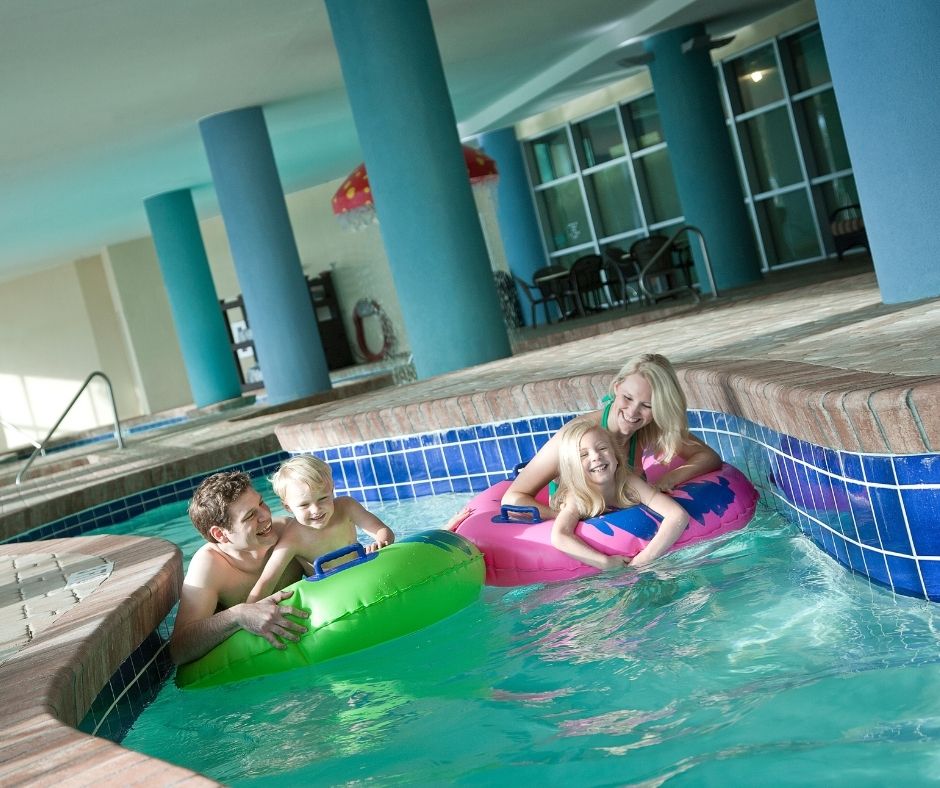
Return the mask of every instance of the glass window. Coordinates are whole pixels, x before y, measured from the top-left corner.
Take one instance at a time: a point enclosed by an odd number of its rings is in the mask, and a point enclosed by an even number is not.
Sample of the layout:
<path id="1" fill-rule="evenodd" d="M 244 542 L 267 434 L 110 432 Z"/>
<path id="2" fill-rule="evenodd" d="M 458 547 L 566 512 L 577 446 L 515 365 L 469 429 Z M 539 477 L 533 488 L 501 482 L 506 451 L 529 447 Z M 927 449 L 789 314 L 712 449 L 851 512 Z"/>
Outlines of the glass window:
<path id="1" fill-rule="evenodd" d="M 808 198 L 804 188 L 755 202 L 765 253 L 770 266 L 821 256 L 819 244 Z"/>
<path id="2" fill-rule="evenodd" d="M 555 251 L 592 241 L 592 237 L 579 185 L 576 179 L 537 191 L 539 209 L 544 233 L 550 250 Z"/>
<path id="3" fill-rule="evenodd" d="M 796 34 L 786 40 L 786 48 L 789 53 L 793 67 L 793 82 L 792 91 L 797 93 L 832 82 L 819 27 L 815 27 Z"/>
<path id="4" fill-rule="evenodd" d="M 801 100 L 796 104 L 798 112 L 802 113 L 812 157 L 815 164 L 815 174 L 822 175 L 850 168 L 851 164 L 845 141 L 841 120 L 836 103 L 834 92 L 830 89 Z"/>
<path id="5" fill-rule="evenodd" d="M 854 177 L 847 176 L 845 177 L 837 178 L 819 185 L 825 207 L 827 217 L 832 215 L 835 210 L 842 207 L 859 203 L 858 195 Z"/>
<path id="6" fill-rule="evenodd" d="M 784 89 L 774 51 L 771 44 L 751 52 L 731 62 L 731 71 L 734 78 L 728 88 L 735 89 L 738 107 L 736 114 L 757 109 L 784 98 Z"/>
<path id="7" fill-rule="evenodd" d="M 624 118 L 630 147 L 633 152 L 662 143 L 664 139 L 658 109 L 654 95 L 650 94 L 627 104 L 624 108 L 625 114 Z"/>
<path id="8" fill-rule="evenodd" d="M 743 151 L 748 160 L 747 168 L 753 193 L 759 193 L 777 189 L 800 182 L 803 176 L 786 108 L 780 107 L 738 123 Z"/>
<path id="9" fill-rule="evenodd" d="M 583 167 L 587 168 L 602 164 L 625 155 L 626 150 L 615 111 L 610 110 L 575 125 L 575 136 L 579 141 Z"/>
<path id="10" fill-rule="evenodd" d="M 538 175 L 538 183 L 545 183 L 574 173 L 575 169 L 566 130 L 560 129 L 536 140 L 530 144 L 530 148 L 535 170 Z"/>
<path id="11" fill-rule="evenodd" d="M 641 220 L 635 196 L 630 170 L 626 162 L 601 169 L 585 177 L 585 182 L 592 205 L 596 228 L 600 236 L 604 237 L 626 232 L 640 226 Z"/>
<path id="12" fill-rule="evenodd" d="M 644 185 L 643 194 L 648 223 L 659 223 L 683 215 L 667 149 L 663 148 L 635 159 L 641 181 Z"/>

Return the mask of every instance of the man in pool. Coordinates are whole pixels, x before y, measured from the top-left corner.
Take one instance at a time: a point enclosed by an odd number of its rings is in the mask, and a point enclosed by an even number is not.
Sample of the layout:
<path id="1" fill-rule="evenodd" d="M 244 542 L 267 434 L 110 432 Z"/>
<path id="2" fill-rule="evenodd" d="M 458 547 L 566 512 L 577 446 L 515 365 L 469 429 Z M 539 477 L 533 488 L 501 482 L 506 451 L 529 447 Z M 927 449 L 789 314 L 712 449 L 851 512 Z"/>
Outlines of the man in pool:
<path id="1" fill-rule="evenodd" d="M 309 618 L 309 612 L 281 604 L 292 592 L 280 590 L 252 604 L 245 601 L 261 575 L 263 568 L 286 526 L 287 519 L 272 517 L 271 512 L 251 483 L 247 474 L 240 472 L 221 472 L 207 477 L 196 490 L 189 505 L 189 516 L 197 529 L 207 541 L 192 557 L 183 582 L 179 607 L 169 647 L 172 659 L 178 664 L 198 659 L 237 630 L 243 629 L 263 637 L 276 648 L 283 649 L 286 641 L 297 641 L 307 627 L 291 618 Z M 301 567 L 294 561 L 283 573 L 275 587 L 281 589 L 302 577 Z"/>

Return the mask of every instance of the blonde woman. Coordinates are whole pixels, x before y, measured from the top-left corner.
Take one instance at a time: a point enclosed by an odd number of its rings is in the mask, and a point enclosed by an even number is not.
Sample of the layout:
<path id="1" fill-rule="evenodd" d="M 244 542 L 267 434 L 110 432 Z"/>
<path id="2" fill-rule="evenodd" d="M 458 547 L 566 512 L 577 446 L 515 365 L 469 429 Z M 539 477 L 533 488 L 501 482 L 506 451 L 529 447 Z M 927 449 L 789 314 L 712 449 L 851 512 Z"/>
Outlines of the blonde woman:
<path id="1" fill-rule="evenodd" d="M 688 524 L 689 515 L 675 500 L 647 483 L 628 468 L 613 435 L 588 418 L 580 417 L 566 424 L 558 434 L 559 469 L 560 473 L 558 489 L 552 501 L 558 512 L 552 528 L 551 539 L 553 546 L 577 560 L 603 570 L 627 566 L 640 567 L 660 557 L 679 539 Z M 579 520 L 600 515 L 611 510 L 624 508 L 642 503 L 662 518 L 656 534 L 644 548 L 632 558 L 616 555 L 605 555 L 586 544 L 574 533 Z"/>
<path id="2" fill-rule="evenodd" d="M 656 485 L 661 491 L 667 491 L 690 479 L 721 467 L 722 461 L 718 454 L 690 433 L 686 416 L 687 404 L 674 369 L 664 356 L 657 354 L 643 354 L 630 359 L 621 369 L 612 382 L 610 392 L 604 400 L 602 409 L 583 415 L 595 424 L 608 430 L 629 467 L 641 475 L 643 454 L 653 454 L 657 461 L 665 465 L 681 456 L 682 464 L 663 475 Z M 538 452 L 516 478 L 503 496 L 502 504 L 538 507 L 543 518 L 553 518 L 554 511 L 535 500 L 536 494 L 559 475 L 559 443 L 557 433 Z"/>

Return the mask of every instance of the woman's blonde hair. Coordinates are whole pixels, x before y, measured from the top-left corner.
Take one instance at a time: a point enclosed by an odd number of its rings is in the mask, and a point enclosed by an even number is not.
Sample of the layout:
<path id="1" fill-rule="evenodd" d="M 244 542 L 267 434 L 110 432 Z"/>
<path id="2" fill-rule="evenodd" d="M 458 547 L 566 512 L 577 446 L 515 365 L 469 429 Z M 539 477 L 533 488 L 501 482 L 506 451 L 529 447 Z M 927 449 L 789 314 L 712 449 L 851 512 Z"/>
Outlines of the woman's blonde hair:
<path id="1" fill-rule="evenodd" d="M 580 444 L 583 437 L 592 432 L 597 431 L 609 439 L 609 447 L 617 462 L 614 480 L 616 500 L 610 503 L 621 508 L 638 503 L 637 495 L 629 484 L 631 474 L 620 445 L 607 430 L 588 417 L 577 417 L 565 425 L 559 432 L 559 482 L 558 489 L 552 501 L 553 508 L 559 509 L 565 502 L 572 501 L 582 518 L 598 516 L 608 508 L 607 502 L 585 475 L 580 455 Z"/>
<path id="2" fill-rule="evenodd" d="M 611 382 L 610 394 L 616 399 L 616 387 L 628 377 L 635 374 L 642 376 L 650 385 L 651 391 L 652 421 L 637 432 L 639 444 L 645 449 L 651 449 L 661 461 L 668 462 L 680 449 L 689 436 L 687 416 L 687 402 L 672 364 L 661 354 L 640 354 L 627 361 Z"/>
<path id="3" fill-rule="evenodd" d="M 329 465 L 324 461 L 316 457 L 307 455 L 299 455 L 293 457 L 281 464 L 271 479 L 272 487 L 279 498 L 283 501 L 286 495 L 288 482 L 293 480 L 306 484 L 313 494 L 328 491 L 332 492 L 334 486 L 332 472 Z"/>

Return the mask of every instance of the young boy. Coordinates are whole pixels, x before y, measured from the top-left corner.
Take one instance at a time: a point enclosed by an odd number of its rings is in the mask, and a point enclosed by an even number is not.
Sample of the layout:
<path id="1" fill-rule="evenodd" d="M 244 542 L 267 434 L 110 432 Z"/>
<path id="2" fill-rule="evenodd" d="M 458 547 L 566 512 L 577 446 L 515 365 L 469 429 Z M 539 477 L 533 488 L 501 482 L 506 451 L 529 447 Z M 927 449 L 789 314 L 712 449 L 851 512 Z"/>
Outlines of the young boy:
<path id="1" fill-rule="evenodd" d="M 313 561 L 319 557 L 357 541 L 357 526 L 371 535 L 375 541 L 364 549 L 370 553 L 394 542 L 394 535 L 388 527 L 353 498 L 347 497 L 335 497 L 331 471 L 327 463 L 313 456 L 296 456 L 283 463 L 272 478 L 272 487 L 294 519 L 289 520 L 261 575 L 248 597 L 248 603 L 270 596 L 285 569 L 296 557 L 309 575 L 313 573 Z"/>

